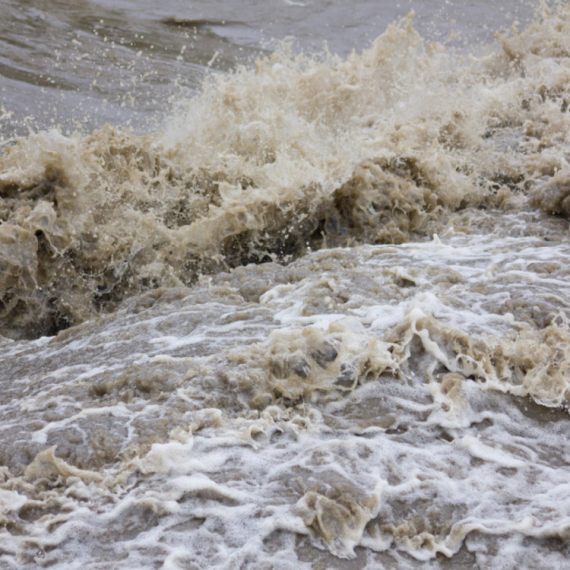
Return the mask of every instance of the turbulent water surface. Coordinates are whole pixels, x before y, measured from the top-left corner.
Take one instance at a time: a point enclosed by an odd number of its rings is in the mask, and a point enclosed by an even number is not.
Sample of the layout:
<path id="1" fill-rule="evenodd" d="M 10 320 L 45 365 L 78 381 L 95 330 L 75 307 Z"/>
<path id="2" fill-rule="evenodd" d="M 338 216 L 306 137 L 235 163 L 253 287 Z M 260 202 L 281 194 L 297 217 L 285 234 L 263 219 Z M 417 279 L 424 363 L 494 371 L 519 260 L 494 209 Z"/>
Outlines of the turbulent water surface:
<path id="1" fill-rule="evenodd" d="M 570 136 L 570 5 L 478 0 L 466 3 L 279 0 L 246 2 L 5 0 L 0 11 L 0 568 L 185 569 L 570 569 Z"/>

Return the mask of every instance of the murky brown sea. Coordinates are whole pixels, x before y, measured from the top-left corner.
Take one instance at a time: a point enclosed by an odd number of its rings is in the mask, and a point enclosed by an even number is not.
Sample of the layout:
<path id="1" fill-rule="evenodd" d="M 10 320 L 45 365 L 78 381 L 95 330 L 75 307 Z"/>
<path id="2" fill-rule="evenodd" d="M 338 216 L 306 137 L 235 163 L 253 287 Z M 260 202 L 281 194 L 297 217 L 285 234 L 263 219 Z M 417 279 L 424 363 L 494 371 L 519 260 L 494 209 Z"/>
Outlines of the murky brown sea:
<path id="1" fill-rule="evenodd" d="M 143 2 L 138 13 L 131 2 L 31 2 L 12 0 L 2 5 L 0 76 L 2 149 L 0 156 L 0 568 L 181 569 L 469 569 L 570 568 L 570 232 L 570 3 L 520 9 L 521 23 L 505 32 L 496 15 L 516 16 L 509 2 L 447 8 L 435 2 L 402 3 L 393 13 L 360 1 L 355 7 L 289 2 L 226 4 L 217 14 L 210 5 L 167 2 L 159 8 Z M 414 6 L 419 13 L 384 24 Z M 329 38 L 329 51 L 313 51 Z M 284 44 L 268 41 L 296 35 Z"/>

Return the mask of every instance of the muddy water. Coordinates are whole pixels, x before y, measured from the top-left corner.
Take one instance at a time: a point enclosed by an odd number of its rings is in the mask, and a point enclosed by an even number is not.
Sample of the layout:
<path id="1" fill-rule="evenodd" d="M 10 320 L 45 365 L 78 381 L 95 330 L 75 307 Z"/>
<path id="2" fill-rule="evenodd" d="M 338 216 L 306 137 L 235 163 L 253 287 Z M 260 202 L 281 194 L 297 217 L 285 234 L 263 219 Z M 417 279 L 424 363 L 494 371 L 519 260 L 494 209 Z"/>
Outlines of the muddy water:
<path id="1" fill-rule="evenodd" d="M 349 10 L 339 3 L 205 4 L 132 2 L 32 3 L 3 3 L 3 142 L 0 174 L 0 568 L 357 568 L 564 568 L 568 564 L 570 343 L 569 146 L 570 8 L 564 4 L 533 9 L 508 3 L 456 5 L 422 2 L 382 8 L 364 1 Z M 315 52 L 325 39 L 330 49 Z"/>

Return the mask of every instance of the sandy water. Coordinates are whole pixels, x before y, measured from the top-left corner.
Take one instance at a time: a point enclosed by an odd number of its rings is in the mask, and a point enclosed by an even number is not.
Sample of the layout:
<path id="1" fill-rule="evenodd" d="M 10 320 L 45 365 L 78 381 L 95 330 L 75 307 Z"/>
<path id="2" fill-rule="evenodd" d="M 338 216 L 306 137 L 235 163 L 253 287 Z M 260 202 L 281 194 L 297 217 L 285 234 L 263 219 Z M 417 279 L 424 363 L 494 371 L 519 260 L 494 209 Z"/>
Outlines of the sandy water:
<path id="1" fill-rule="evenodd" d="M 2 136 L 0 180 L 0 568 L 279 568 L 567 568 L 569 552 L 570 247 L 569 242 L 570 8 L 565 4 L 541 7 L 475 3 L 463 7 L 425 2 L 386 7 L 364 1 L 349 9 L 339 3 L 202 4 L 68 3 L 3 3 Z"/>

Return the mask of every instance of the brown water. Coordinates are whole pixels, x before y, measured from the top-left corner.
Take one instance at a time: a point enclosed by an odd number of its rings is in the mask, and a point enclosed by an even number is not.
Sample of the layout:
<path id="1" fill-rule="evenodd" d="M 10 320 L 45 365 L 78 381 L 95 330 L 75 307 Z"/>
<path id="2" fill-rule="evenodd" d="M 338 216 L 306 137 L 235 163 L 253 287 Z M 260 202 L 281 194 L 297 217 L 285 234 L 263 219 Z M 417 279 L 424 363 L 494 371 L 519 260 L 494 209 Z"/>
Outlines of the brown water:
<path id="1" fill-rule="evenodd" d="M 0 568 L 566 568 L 568 555 L 570 333 L 569 150 L 570 8 L 565 4 L 537 9 L 508 3 L 455 5 L 421 2 L 382 7 L 375 3 L 282 3 L 254 4 L 118 3 L 10 2 L 2 5 L 4 134 L 0 182 Z M 386 27 L 388 22 L 411 7 L 418 11 Z M 505 32 L 516 16 L 524 22 Z M 327 39 L 330 51 L 315 51 Z"/>

